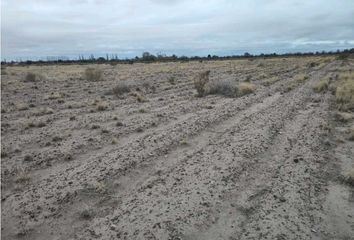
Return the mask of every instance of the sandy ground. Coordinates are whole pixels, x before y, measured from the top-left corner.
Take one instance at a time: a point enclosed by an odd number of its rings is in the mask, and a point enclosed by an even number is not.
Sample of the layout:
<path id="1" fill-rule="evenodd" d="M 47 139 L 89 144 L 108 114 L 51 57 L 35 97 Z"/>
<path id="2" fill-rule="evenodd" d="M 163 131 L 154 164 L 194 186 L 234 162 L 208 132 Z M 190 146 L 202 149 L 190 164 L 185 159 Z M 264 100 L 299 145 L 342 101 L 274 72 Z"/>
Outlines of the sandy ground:
<path id="1" fill-rule="evenodd" d="M 342 182 L 340 177 L 344 171 L 354 167 L 354 143 L 346 138 L 345 131 L 349 123 L 339 123 L 335 117 L 335 105 L 331 91 L 315 93 L 311 86 L 317 81 L 324 78 L 330 79 L 330 86 L 335 83 L 336 76 L 341 69 L 354 69 L 354 62 L 343 63 L 333 58 L 311 58 L 268 59 L 179 63 L 164 63 L 121 65 L 95 65 L 105 73 L 102 81 L 90 82 L 81 77 L 88 65 L 7 67 L 1 81 L 2 104 L 1 125 L 2 140 L 1 179 L 2 239 L 223 239 L 354 239 L 354 192 L 352 187 Z M 236 79 L 241 82 L 248 78 L 258 87 L 254 93 L 238 98 L 210 95 L 200 98 L 196 96 L 192 80 L 196 73 L 211 69 L 211 79 Z M 107 93 L 120 81 L 125 81 L 134 91 L 118 97 Z M 36 82 L 24 82 L 27 71 L 42 75 Z M 297 76 L 308 76 L 304 81 L 297 81 Z M 143 96 L 143 101 L 138 101 L 136 95 Z"/>

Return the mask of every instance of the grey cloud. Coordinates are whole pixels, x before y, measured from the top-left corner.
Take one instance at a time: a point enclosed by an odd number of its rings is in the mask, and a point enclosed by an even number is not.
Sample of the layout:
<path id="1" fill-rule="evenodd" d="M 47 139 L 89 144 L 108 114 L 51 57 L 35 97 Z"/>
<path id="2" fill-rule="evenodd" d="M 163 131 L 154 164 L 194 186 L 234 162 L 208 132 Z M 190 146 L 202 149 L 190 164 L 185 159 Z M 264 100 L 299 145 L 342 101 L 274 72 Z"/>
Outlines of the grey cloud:
<path id="1" fill-rule="evenodd" d="M 118 53 L 122 57 L 140 55 L 142 51 L 161 52 L 189 55 L 208 54 L 234 54 L 244 51 L 255 52 L 274 52 L 320 50 L 331 50 L 354 47 L 354 1 L 318 0 L 309 1 L 291 0 L 287 1 L 275 0 L 252 0 L 248 1 L 232 0 L 158 0 L 60 0 L 56 1 L 36 0 L 3 0 L 1 29 L 2 37 L 1 49 L 3 58 L 55 55 L 65 55 Z"/>

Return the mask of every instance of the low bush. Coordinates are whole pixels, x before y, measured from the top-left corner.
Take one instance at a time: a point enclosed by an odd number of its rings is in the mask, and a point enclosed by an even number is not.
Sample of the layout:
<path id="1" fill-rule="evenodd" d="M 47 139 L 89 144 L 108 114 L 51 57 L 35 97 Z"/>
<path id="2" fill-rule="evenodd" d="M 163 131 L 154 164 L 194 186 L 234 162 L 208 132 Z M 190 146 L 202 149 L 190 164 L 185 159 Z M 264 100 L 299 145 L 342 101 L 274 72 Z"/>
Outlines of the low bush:
<path id="1" fill-rule="evenodd" d="M 294 78 L 294 80 L 300 83 L 301 83 L 308 79 L 308 76 L 305 74 L 297 74 Z"/>
<path id="2" fill-rule="evenodd" d="M 38 78 L 36 74 L 31 72 L 28 72 L 25 77 L 25 82 L 35 82 Z"/>
<path id="3" fill-rule="evenodd" d="M 318 81 L 312 86 L 312 87 L 314 91 L 318 93 L 329 89 L 328 88 L 329 83 L 327 79 L 323 79 Z"/>
<path id="4" fill-rule="evenodd" d="M 208 94 L 218 94 L 229 97 L 238 97 L 246 95 L 252 93 L 256 90 L 256 86 L 254 84 L 247 82 L 242 82 L 238 84 L 236 81 L 232 80 L 225 79 L 225 80 L 214 81 L 209 84 Z"/>
<path id="5" fill-rule="evenodd" d="M 251 83 L 243 82 L 241 83 L 240 83 L 239 87 L 238 96 L 241 96 L 246 95 L 252 93 L 256 90 L 256 85 Z"/>
<path id="6" fill-rule="evenodd" d="M 194 79 L 194 86 L 196 89 L 199 97 L 203 97 L 206 93 L 206 85 L 209 81 L 210 70 L 203 72 L 197 75 Z"/>
<path id="7" fill-rule="evenodd" d="M 208 93 L 211 94 L 218 94 L 230 97 L 236 97 L 238 93 L 238 88 L 236 82 L 231 80 L 225 79 L 224 80 L 220 80 L 211 82 L 209 85 Z"/>
<path id="8" fill-rule="evenodd" d="M 121 96 L 122 94 L 130 92 L 130 88 L 125 82 L 121 81 L 119 82 L 118 82 L 116 86 L 112 89 L 112 94 L 116 95 L 117 96 Z"/>
<path id="9" fill-rule="evenodd" d="M 350 73 L 346 74 L 340 74 L 339 79 L 335 93 L 336 101 L 339 109 L 345 111 L 350 110 L 354 111 L 354 73 Z"/>
<path id="10" fill-rule="evenodd" d="M 84 78 L 89 81 L 101 81 L 102 79 L 102 75 L 103 75 L 101 70 L 94 68 L 87 68 L 84 73 Z"/>

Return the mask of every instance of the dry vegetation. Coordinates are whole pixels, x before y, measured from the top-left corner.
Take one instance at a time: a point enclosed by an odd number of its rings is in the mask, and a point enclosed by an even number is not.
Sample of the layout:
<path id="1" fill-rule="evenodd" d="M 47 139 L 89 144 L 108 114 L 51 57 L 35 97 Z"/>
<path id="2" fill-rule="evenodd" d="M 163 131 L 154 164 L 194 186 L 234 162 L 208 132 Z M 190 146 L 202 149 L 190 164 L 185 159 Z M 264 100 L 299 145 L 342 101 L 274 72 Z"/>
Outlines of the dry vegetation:
<path id="1" fill-rule="evenodd" d="M 340 73 L 336 91 L 335 92 L 336 99 L 339 109 L 344 110 L 354 110 L 354 75 L 353 71 L 348 73 L 341 74 Z"/>
<path id="2" fill-rule="evenodd" d="M 215 79 L 209 80 L 210 71 L 206 71 L 196 76 L 194 81 L 194 85 L 197 91 L 199 97 L 201 97 L 210 94 L 216 94 L 225 96 L 230 97 L 238 97 L 246 95 L 252 93 L 256 90 L 256 85 L 252 83 L 248 82 L 239 82 L 233 79 Z"/>
<path id="3" fill-rule="evenodd" d="M 329 81 L 327 79 L 323 79 L 318 81 L 313 85 L 313 90 L 318 93 L 324 91 L 328 89 Z"/>
<path id="4" fill-rule="evenodd" d="M 209 70 L 201 73 L 200 73 L 195 77 L 194 82 L 194 86 L 197 91 L 199 97 L 203 97 L 207 92 L 206 89 L 206 85 L 209 81 L 210 70 L 209 72 Z"/>
<path id="5" fill-rule="evenodd" d="M 245 60 L 177 62 L 89 65 L 6 66 L 6 74 L 2 74 L 2 144 L 1 148 L 2 174 L 2 238 L 7 239 L 146 239 L 274 239 L 349 239 L 354 235 L 351 225 L 354 214 L 348 198 L 353 182 L 354 128 L 354 102 L 353 59 L 340 60 L 324 57 L 295 57 Z M 333 228 L 333 221 L 342 223 L 339 229 Z"/>
<path id="6" fill-rule="evenodd" d="M 92 67 L 88 68 L 87 68 L 84 73 L 84 76 L 83 76 L 86 80 L 91 81 L 101 81 L 103 76 L 101 75 L 103 75 L 101 70 L 96 68 L 90 68 Z"/>

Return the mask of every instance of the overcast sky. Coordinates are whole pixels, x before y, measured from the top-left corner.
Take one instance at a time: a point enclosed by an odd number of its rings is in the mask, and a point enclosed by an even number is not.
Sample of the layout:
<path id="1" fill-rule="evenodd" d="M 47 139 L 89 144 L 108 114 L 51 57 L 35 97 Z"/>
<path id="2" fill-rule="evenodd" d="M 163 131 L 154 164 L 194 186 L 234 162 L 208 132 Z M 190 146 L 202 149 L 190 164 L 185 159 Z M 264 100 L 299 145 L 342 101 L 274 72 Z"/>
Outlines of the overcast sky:
<path id="1" fill-rule="evenodd" d="M 27 58 L 64 55 L 76 58 L 80 54 L 88 54 L 103 55 L 107 53 L 117 53 L 119 57 L 132 57 L 148 51 L 154 54 L 158 52 L 188 56 L 213 54 L 222 55 L 231 55 L 245 52 L 256 53 L 332 50 L 354 47 L 354 0 L 165 0 L 1 0 L 1 41 L 2 59 Z"/>

